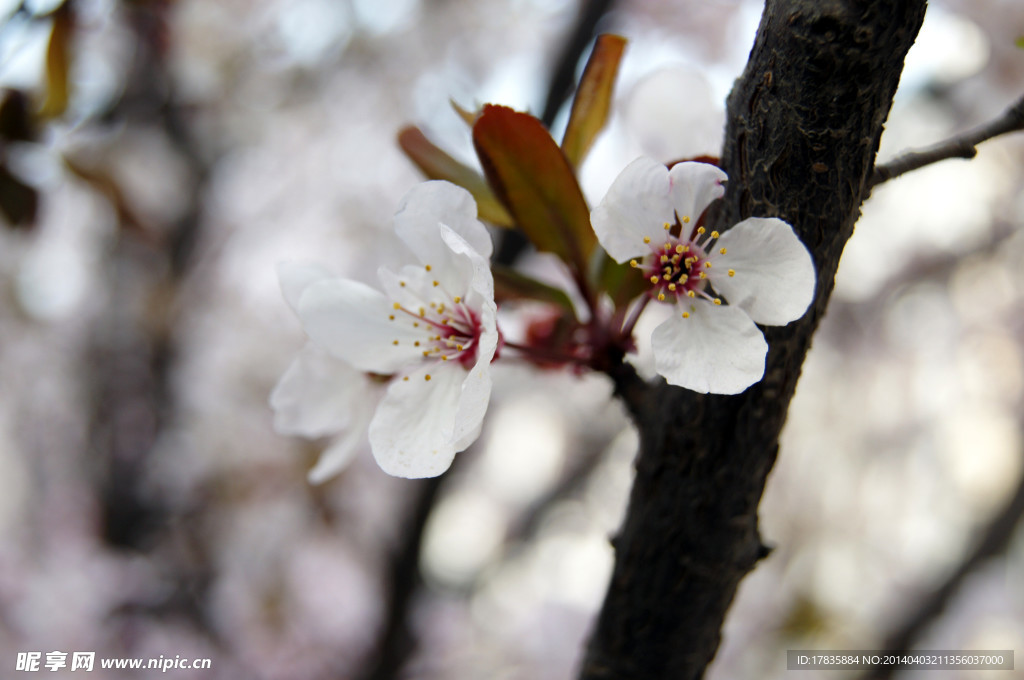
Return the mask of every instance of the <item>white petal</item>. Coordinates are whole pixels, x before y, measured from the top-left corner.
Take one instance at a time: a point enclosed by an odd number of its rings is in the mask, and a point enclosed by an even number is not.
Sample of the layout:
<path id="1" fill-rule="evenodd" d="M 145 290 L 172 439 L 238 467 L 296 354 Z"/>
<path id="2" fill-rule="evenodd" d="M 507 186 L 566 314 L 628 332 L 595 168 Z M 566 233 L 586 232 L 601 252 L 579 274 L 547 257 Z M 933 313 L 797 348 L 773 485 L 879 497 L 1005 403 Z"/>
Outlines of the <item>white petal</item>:
<path id="1" fill-rule="evenodd" d="M 274 412 L 274 430 L 281 434 L 303 436 L 313 438 L 335 434 L 350 424 L 352 410 L 365 391 L 368 381 L 365 375 L 316 346 L 309 344 L 298 355 L 283 375 L 270 395 L 269 402 Z"/>
<path id="2" fill-rule="evenodd" d="M 441 252 L 444 247 L 438 235 L 437 225 L 444 224 L 464 238 L 475 251 L 485 258 L 489 258 L 493 248 L 490 236 L 483 224 L 477 220 L 477 206 L 471 194 L 464 189 L 446 181 L 429 181 L 417 185 L 404 196 L 394 217 L 396 233 L 418 258 L 425 264 L 439 265 L 445 253 Z"/>
<path id="3" fill-rule="evenodd" d="M 481 325 L 482 329 L 477 350 L 476 363 L 466 374 L 463 380 L 453 432 L 455 451 L 462 451 L 475 441 L 480 433 L 489 402 L 492 386 L 490 366 L 497 347 L 498 335 L 496 328 L 496 308 L 493 302 L 481 309 Z"/>
<path id="4" fill-rule="evenodd" d="M 310 484 L 318 485 L 337 475 L 347 468 L 360 450 L 360 444 L 366 441 L 367 437 L 366 430 L 349 429 L 335 439 L 329 447 L 322 452 L 316 464 L 308 472 L 307 479 Z"/>
<path id="5" fill-rule="evenodd" d="M 669 383 L 702 393 L 738 394 L 763 377 L 765 356 L 768 348 L 762 334 L 750 318 L 739 308 L 726 305 L 718 306 L 701 299 L 676 305 L 676 314 L 655 329 L 652 340 L 656 369 Z M 682 318 L 680 313 L 685 310 L 690 314 L 689 318 Z"/>
<path id="6" fill-rule="evenodd" d="M 323 279 L 332 278 L 333 274 L 324 266 L 311 263 L 300 263 L 289 261 L 282 261 L 277 264 L 276 269 L 283 295 L 291 308 L 298 314 L 298 303 L 302 294 L 309 285 Z"/>
<path id="7" fill-rule="evenodd" d="M 598 206 L 591 212 L 591 222 L 600 243 L 613 259 L 620 263 L 637 256 L 647 254 L 650 250 L 643 240 L 645 236 L 657 240 L 663 232 L 664 222 L 674 222 L 668 170 L 664 165 L 642 156 L 629 164 L 612 183 L 606 195 Z"/>
<path id="8" fill-rule="evenodd" d="M 399 273 L 395 273 L 383 267 L 378 270 L 378 278 L 386 296 L 392 303 L 397 302 L 405 309 L 415 311 L 421 307 L 428 308 L 431 302 L 438 303 L 444 302 L 450 305 L 451 299 L 441 288 L 432 286 L 433 274 L 425 271 L 421 265 L 406 265 Z"/>
<path id="9" fill-rule="evenodd" d="M 389 475 L 411 478 L 433 477 L 441 474 L 448 469 L 456 452 L 454 437 L 456 415 L 466 372 L 456 361 L 427 364 L 408 374 L 408 380 L 397 378 L 390 383 L 386 394 L 379 405 L 369 428 L 369 438 L 374 457 L 381 468 Z"/>
<path id="10" fill-rule="evenodd" d="M 722 235 L 712 249 L 710 279 L 716 291 L 725 296 L 731 306 L 738 306 L 747 312 L 755 322 L 767 325 L 783 325 L 801 317 L 813 299 L 815 286 L 815 272 L 811 256 L 788 223 L 776 218 L 750 218 L 739 223 Z M 729 268 L 735 270 L 735 276 L 728 277 Z M 720 248 L 726 248 L 726 254 L 720 254 Z"/>
<path id="11" fill-rule="evenodd" d="M 685 218 L 689 218 L 691 227 L 698 219 L 712 202 L 724 194 L 724 183 L 727 179 L 726 173 L 715 166 L 706 163 L 694 162 L 683 162 L 673 166 L 669 172 L 672 205 L 679 219 L 685 223 Z M 689 236 L 684 229 L 684 236 Z"/>
<path id="12" fill-rule="evenodd" d="M 465 280 L 463 291 L 448 291 L 454 295 L 464 295 L 472 290 L 478 293 L 485 300 L 493 301 L 494 295 L 493 279 L 488 261 L 474 250 L 471 245 L 452 230 L 442 225 L 440 232 L 444 242 L 460 262 L 460 275 Z"/>
<path id="13" fill-rule="evenodd" d="M 367 381 L 367 388 L 362 394 L 360 399 L 354 401 L 351 413 L 351 421 L 345 430 L 321 455 L 314 467 L 308 473 L 308 481 L 312 484 L 320 484 L 344 470 L 360 450 L 366 447 L 368 440 L 368 427 L 382 393 L 379 385 Z"/>
<path id="14" fill-rule="evenodd" d="M 362 371 L 390 374 L 422 358 L 421 350 L 412 343 L 422 339 L 422 332 L 408 324 L 400 323 L 404 313 L 393 309 L 392 302 L 381 293 L 359 282 L 343 279 L 329 279 L 319 281 L 307 287 L 299 302 L 298 312 L 307 333 L 313 342 Z"/>

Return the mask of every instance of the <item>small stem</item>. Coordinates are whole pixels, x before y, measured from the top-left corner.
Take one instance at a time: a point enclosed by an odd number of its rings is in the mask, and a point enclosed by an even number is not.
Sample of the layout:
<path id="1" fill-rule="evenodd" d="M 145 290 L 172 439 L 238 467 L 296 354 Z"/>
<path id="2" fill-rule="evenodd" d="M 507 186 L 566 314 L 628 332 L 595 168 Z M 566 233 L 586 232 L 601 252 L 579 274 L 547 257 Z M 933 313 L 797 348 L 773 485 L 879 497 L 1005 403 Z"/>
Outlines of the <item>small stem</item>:
<path id="1" fill-rule="evenodd" d="M 588 361 L 580 357 L 552 350 L 524 345 L 506 340 L 503 346 L 520 351 L 527 358 L 544 361 L 581 364 L 586 365 Z"/>
<path id="2" fill-rule="evenodd" d="M 632 334 L 634 328 L 641 314 L 651 299 L 651 295 L 644 295 L 640 301 L 635 305 L 629 317 L 623 325 L 619 335 L 621 339 L 629 338 Z"/>

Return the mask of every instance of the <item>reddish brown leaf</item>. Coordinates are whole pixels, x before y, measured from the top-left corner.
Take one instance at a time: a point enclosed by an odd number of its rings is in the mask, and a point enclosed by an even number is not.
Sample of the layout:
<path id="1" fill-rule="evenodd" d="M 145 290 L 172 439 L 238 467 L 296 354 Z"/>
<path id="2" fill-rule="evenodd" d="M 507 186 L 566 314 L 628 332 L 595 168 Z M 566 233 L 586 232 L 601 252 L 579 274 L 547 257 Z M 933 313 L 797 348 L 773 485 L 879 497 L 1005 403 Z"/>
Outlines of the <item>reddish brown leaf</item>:
<path id="1" fill-rule="evenodd" d="M 590 225 L 589 211 L 572 168 L 564 154 L 541 123 L 534 117 L 502 106 L 486 105 L 473 130 L 473 140 L 489 184 L 531 242 L 540 250 L 554 253 L 570 265 L 582 279 L 587 270 L 587 263 L 596 243 L 596 237 Z"/>
<path id="2" fill-rule="evenodd" d="M 477 202 L 479 217 L 498 226 L 509 227 L 513 222 L 512 218 L 494 196 L 481 175 L 471 168 L 461 163 L 428 140 L 424 134 L 416 127 L 407 127 L 398 134 L 399 145 L 406 154 L 428 178 L 447 180 L 468 190 Z"/>

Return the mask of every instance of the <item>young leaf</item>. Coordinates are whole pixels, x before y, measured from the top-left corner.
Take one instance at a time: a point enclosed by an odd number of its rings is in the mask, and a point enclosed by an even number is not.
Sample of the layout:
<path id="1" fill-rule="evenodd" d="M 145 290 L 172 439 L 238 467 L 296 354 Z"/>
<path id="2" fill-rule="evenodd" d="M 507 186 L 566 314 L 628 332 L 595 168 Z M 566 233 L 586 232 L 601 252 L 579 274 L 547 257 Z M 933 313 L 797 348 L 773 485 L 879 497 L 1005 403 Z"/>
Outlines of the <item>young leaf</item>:
<path id="1" fill-rule="evenodd" d="M 589 210 L 568 160 L 539 120 L 527 114 L 516 112 L 506 107 L 487 105 L 473 128 L 473 140 L 489 184 L 523 231 L 538 250 L 555 253 L 582 277 L 586 272 L 586 264 L 596 243 L 596 237 L 590 224 Z"/>
<path id="2" fill-rule="evenodd" d="M 571 163 L 578 167 L 607 121 L 619 65 L 626 42 L 625 38 L 609 34 L 603 34 L 597 38 L 594 48 L 587 63 L 574 99 L 567 128 L 562 143 L 562 148 Z"/>
<path id="3" fill-rule="evenodd" d="M 417 127 L 408 127 L 399 132 L 398 139 L 400 147 L 428 178 L 446 180 L 461 186 L 469 191 L 477 202 L 479 218 L 499 226 L 508 227 L 513 224 L 512 217 L 497 200 L 479 173 L 458 161 L 428 140 Z"/>
<path id="4" fill-rule="evenodd" d="M 61 115 L 67 107 L 69 99 L 69 76 L 71 55 L 70 42 L 72 37 L 73 19 L 68 2 L 53 13 L 53 24 L 46 55 L 46 74 L 47 90 L 45 99 L 40 109 L 40 115 L 46 119 Z"/>
<path id="5" fill-rule="evenodd" d="M 496 298 L 505 300 L 512 299 L 526 299 L 550 303 L 558 306 L 575 316 L 573 305 L 566 292 L 525 275 L 511 268 L 496 264 L 492 264 L 492 270 L 494 281 Z"/>
<path id="6" fill-rule="evenodd" d="M 468 110 L 464 108 L 453 99 L 451 99 L 450 104 L 458 116 L 470 127 L 475 123 L 478 116 L 478 112 Z"/>

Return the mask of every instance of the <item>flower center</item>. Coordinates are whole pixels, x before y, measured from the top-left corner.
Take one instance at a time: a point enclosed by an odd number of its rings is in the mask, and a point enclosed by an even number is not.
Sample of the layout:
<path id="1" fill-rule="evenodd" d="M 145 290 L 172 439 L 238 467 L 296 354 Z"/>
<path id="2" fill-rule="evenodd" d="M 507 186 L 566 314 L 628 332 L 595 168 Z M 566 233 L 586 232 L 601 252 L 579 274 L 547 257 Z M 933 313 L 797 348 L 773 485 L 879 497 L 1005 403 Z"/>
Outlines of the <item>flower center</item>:
<path id="1" fill-rule="evenodd" d="M 424 361 L 457 361 L 468 370 L 475 364 L 482 328 L 479 315 L 467 305 L 461 296 L 450 295 L 436 279 L 423 286 L 422 282 L 399 280 L 401 288 L 410 288 L 411 295 L 404 303 L 394 302 L 389 320 L 414 330 L 411 336 L 416 339 L 394 340 L 393 344 L 411 343 L 422 355 Z M 424 269 L 429 273 L 432 269 L 428 264 Z M 424 379 L 431 380 L 429 373 Z"/>
<path id="2" fill-rule="evenodd" d="M 704 227 L 698 227 L 689 238 L 672 234 L 672 224 L 664 223 L 665 233 L 659 241 L 645 235 L 644 240 L 652 252 L 641 260 L 630 260 L 630 266 L 638 269 L 651 286 L 648 294 L 660 301 L 674 302 L 682 296 L 693 298 L 699 295 L 711 298 L 704 291 L 707 285 L 708 270 L 713 266 L 707 254 L 709 248 L 720 235 L 717 231 L 707 233 Z M 684 216 L 678 229 L 681 233 L 690 219 Z"/>

